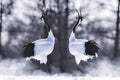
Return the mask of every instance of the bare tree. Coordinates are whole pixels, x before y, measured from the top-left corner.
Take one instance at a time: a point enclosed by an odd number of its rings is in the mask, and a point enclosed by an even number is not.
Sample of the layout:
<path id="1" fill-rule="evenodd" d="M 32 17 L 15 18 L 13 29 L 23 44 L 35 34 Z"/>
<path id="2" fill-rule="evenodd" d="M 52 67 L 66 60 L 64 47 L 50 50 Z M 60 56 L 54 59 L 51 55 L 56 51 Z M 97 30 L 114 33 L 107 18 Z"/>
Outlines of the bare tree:
<path id="1" fill-rule="evenodd" d="M 69 42 L 69 38 L 70 34 L 69 33 L 68 23 L 69 19 L 68 21 L 69 15 L 69 0 L 63 0 L 61 3 L 60 0 L 58 0 L 56 1 L 57 7 L 56 5 L 57 9 L 57 13 L 54 9 L 53 11 L 52 9 L 45 12 L 44 20 L 47 25 L 48 23 L 48 25 L 52 30 L 55 37 L 55 43 L 53 52 L 49 55 L 48 56 L 47 66 L 48 66 L 50 72 L 58 71 L 65 72 L 70 72 L 70 73 L 74 71 L 78 70 L 78 67 L 75 61 L 75 57 L 74 56 L 70 54 L 68 46 Z M 71 32 L 73 28 L 75 25 L 76 27 L 79 21 L 79 19 L 72 25 L 71 26 Z M 51 13 L 49 14 L 46 13 Z M 64 10 L 63 8 L 64 6 Z M 57 27 L 57 31 L 56 29 Z M 62 3 L 64 4 L 61 4 Z"/>
<path id="2" fill-rule="evenodd" d="M 116 18 L 117 16 L 116 25 L 116 29 L 115 42 L 114 53 L 113 58 L 118 58 L 116 57 L 120 56 L 119 51 L 119 35 L 120 37 L 119 32 L 120 32 L 119 29 L 120 15 L 119 17 L 120 11 L 120 0 L 118 0 L 118 6 L 117 10 L 117 14 Z"/>
<path id="3" fill-rule="evenodd" d="M 3 16 L 4 13 L 5 16 L 3 17 L 8 17 L 8 15 L 11 15 L 14 1 L 13 0 L 9 0 L 9 1 L 3 4 L 3 0 L 1 0 L 0 3 L 0 53 L 2 58 L 5 58 L 6 56 L 4 45 L 3 47 L 1 41 L 2 40 L 1 37 L 1 35 L 3 27 L 3 18 L 2 20 Z"/>
<path id="4" fill-rule="evenodd" d="M 2 0 L 1 0 L 0 5 L 1 6 L 0 9 L 0 54 L 2 58 L 4 56 L 3 49 L 1 42 L 1 38 L 2 26 L 3 21 L 2 20 L 3 14 L 2 16 L 3 12 L 3 7 Z"/>

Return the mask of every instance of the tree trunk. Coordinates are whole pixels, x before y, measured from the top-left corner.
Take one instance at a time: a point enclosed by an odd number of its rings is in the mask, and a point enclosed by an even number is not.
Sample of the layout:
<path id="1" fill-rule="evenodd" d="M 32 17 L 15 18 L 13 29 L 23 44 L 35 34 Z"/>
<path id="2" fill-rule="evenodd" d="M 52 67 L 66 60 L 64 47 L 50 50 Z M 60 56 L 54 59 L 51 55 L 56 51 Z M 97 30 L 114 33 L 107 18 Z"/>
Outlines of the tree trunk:
<path id="1" fill-rule="evenodd" d="M 55 44 L 53 52 L 48 56 L 48 60 L 47 65 L 49 69 L 50 72 L 60 72 L 58 71 L 63 72 L 68 72 L 70 73 L 76 70 L 77 70 L 77 65 L 75 61 L 75 57 L 74 56 L 70 54 L 68 46 L 69 44 L 69 39 L 68 28 L 68 24 L 69 8 L 68 6 L 69 0 L 65 0 L 66 8 L 64 12 L 65 13 L 61 12 L 61 7 L 59 3 L 59 0 L 57 2 L 58 14 L 58 19 L 57 17 L 58 22 L 57 24 L 58 32 L 58 33 L 55 37 L 56 41 L 55 39 Z M 62 15 L 63 13 L 64 15 L 64 16 Z"/>
<path id="2" fill-rule="evenodd" d="M 120 18 L 119 20 L 120 15 L 119 17 L 120 9 L 119 11 L 120 7 L 119 9 L 120 5 L 120 0 L 118 0 L 118 5 L 117 16 L 116 25 L 116 29 L 115 42 L 114 53 L 113 57 L 114 59 L 120 57 L 119 50 L 119 35 L 120 37 L 119 32 L 119 26 Z"/>
<path id="3" fill-rule="evenodd" d="M 77 70 L 77 66 L 75 62 L 75 57 L 74 56 L 70 54 L 68 46 L 69 45 L 69 41 L 68 26 L 68 22 L 69 12 L 69 8 L 68 3 L 69 5 L 69 0 L 65 0 L 65 7 L 66 5 L 64 20 L 62 18 L 63 22 L 61 23 L 64 23 L 62 27 L 61 25 L 61 71 L 66 72 L 70 72 L 70 73 L 76 70 Z"/>
<path id="4" fill-rule="evenodd" d="M 0 14 L 0 55 L 3 59 L 5 56 L 3 52 L 3 48 L 1 42 L 1 38 L 2 26 L 2 16 L 3 12 L 2 8 L 3 4 L 2 6 L 2 0 L 1 0 L 0 7 L 1 5 Z"/>

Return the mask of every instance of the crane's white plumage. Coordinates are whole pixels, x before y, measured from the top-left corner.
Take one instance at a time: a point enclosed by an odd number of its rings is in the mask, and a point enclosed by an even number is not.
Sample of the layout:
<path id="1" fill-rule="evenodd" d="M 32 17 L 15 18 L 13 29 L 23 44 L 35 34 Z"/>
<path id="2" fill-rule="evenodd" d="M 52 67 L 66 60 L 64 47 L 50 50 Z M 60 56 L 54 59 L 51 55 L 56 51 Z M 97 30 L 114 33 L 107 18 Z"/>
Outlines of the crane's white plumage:
<path id="1" fill-rule="evenodd" d="M 81 60 L 87 61 L 87 59 L 91 58 L 94 56 L 85 55 L 85 42 L 89 41 L 85 39 L 76 39 L 75 37 L 75 33 L 74 35 L 73 30 L 72 32 L 69 39 L 69 50 L 71 54 L 75 56 L 75 60 L 77 64 L 79 64 Z"/>
<path id="2" fill-rule="evenodd" d="M 34 56 L 30 57 L 41 61 L 39 62 L 41 63 L 45 63 L 46 65 L 47 60 L 47 56 L 53 51 L 54 47 L 55 39 L 53 34 L 51 30 L 50 31 L 48 37 L 45 39 L 39 39 L 33 42 L 34 44 Z"/>

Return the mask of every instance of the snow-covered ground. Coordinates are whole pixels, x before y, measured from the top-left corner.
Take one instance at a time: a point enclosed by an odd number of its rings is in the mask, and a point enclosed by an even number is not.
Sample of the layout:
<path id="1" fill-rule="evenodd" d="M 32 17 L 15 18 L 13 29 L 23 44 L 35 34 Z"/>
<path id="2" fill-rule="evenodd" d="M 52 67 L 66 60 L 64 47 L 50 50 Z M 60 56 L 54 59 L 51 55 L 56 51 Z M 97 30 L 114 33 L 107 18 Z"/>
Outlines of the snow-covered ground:
<path id="1" fill-rule="evenodd" d="M 0 80 L 120 80 L 120 78 L 116 77 L 117 78 L 109 77 L 93 77 L 95 78 L 91 77 L 70 77 L 64 76 L 60 76 L 54 75 L 56 76 L 0 76 Z"/>
<path id="2" fill-rule="evenodd" d="M 120 71 L 119 64 L 115 63 L 117 64 L 114 64 L 114 65 L 107 60 L 105 60 L 99 61 L 97 68 L 93 69 L 95 68 L 88 68 L 88 70 L 89 70 L 87 74 L 83 76 L 80 76 L 80 74 L 76 72 L 77 75 L 75 76 L 71 74 L 60 73 L 58 74 L 59 73 L 54 74 L 50 74 L 43 72 L 39 70 L 34 71 L 30 72 L 27 72 L 26 68 L 24 67 L 27 65 L 26 61 L 22 59 L 20 60 L 13 60 L 9 59 L 7 60 L 1 60 L 0 63 L 0 80 L 120 80 Z M 29 66 L 28 68 L 30 68 Z"/>

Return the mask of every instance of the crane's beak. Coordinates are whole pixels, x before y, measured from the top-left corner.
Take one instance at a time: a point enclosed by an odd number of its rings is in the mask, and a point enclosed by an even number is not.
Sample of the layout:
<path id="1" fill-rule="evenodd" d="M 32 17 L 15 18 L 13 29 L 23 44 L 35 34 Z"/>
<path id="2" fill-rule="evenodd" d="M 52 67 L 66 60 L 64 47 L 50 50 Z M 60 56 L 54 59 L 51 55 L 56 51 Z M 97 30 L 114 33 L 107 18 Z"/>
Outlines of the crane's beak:
<path id="1" fill-rule="evenodd" d="M 80 18 L 79 23 L 82 24 L 82 19 L 81 20 Z"/>
<path id="2" fill-rule="evenodd" d="M 80 19 L 80 22 L 82 22 L 82 19 Z"/>

